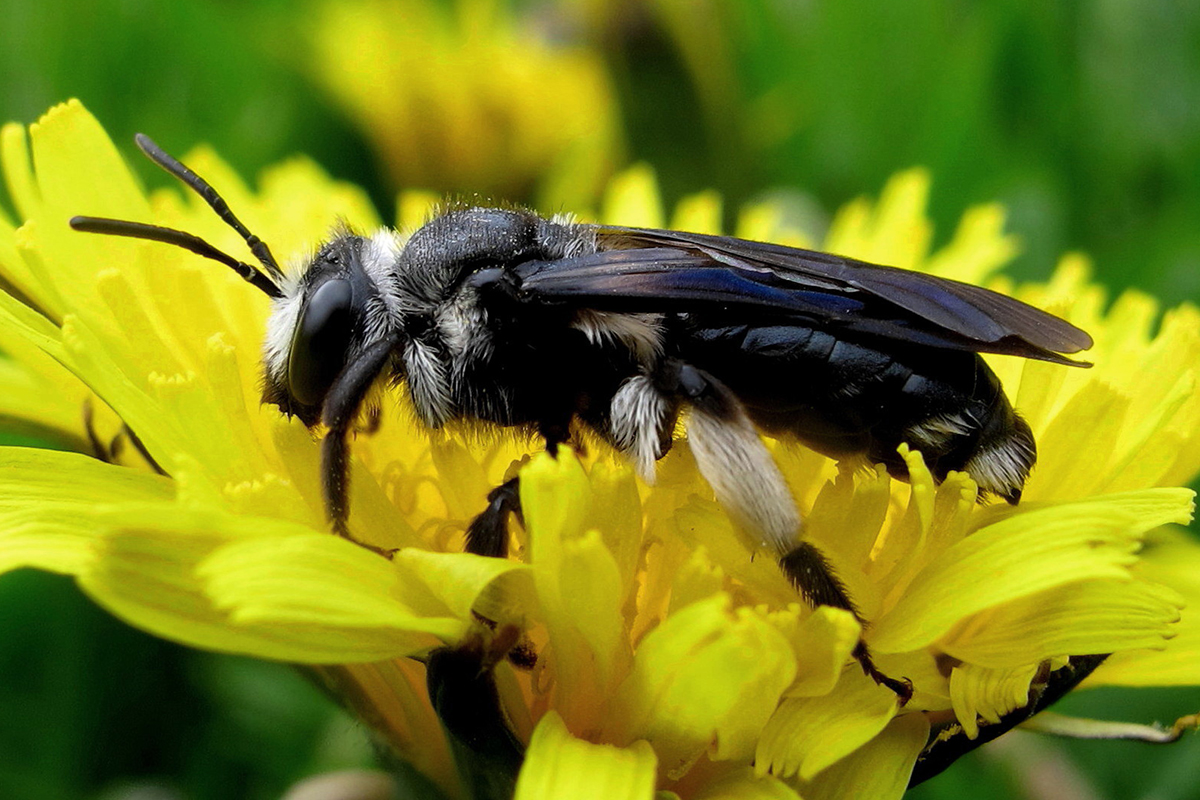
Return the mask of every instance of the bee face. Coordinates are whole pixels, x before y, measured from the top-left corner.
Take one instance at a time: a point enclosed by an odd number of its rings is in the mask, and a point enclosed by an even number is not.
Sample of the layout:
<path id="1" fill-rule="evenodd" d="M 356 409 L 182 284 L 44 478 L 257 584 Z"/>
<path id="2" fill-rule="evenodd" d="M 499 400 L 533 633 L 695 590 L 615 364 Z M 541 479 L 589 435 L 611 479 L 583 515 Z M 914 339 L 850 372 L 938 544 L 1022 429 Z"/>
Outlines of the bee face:
<path id="1" fill-rule="evenodd" d="M 282 295 L 274 300 L 264 345 L 264 402 L 277 406 L 286 414 L 297 416 L 310 428 L 319 421 L 322 406 L 339 375 L 371 341 L 391 328 L 390 304 L 386 298 L 387 281 L 378 282 L 373 275 L 385 275 L 394 262 L 395 251 L 390 233 L 368 238 L 341 230 L 281 287 Z"/>

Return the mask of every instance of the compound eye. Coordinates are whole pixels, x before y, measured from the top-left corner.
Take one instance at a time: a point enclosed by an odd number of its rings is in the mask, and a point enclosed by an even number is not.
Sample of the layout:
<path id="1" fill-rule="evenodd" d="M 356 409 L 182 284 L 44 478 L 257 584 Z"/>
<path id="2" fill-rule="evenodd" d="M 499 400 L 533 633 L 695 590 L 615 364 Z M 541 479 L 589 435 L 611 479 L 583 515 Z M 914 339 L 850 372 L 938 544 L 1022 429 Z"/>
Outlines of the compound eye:
<path id="1" fill-rule="evenodd" d="M 330 387 L 343 368 L 353 329 L 352 293 L 349 281 L 342 279 L 331 279 L 320 285 L 307 300 L 293 335 L 288 366 L 288 379 L 292 396 L 300 403 L 306 405 L 320 405 Z"/>

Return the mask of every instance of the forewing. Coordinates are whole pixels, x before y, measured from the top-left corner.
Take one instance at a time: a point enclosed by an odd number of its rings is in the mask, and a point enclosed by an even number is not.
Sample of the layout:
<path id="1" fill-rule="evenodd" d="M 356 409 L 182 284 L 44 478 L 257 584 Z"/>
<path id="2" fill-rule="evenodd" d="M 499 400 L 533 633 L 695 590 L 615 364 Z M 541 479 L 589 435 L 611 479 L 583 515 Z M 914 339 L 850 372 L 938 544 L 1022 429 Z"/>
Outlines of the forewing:
<path id="1" fill-rule="evenodd" d="M 839 287 L 775 281 L 769 271 L 758 273 L 717 263 L 709 256 L 666 247 L 610 250 L 561 260 L 529 262 L 517 268 L 524 292 L 543 297 L 572 298 L 597 302 L 617 310 L 663 310 L 669 308 L 685 308 L 700 303 L 772 308 L 777 311 L 836 318 L 862 309 L 863 304 Z"/>
<path id="2" fill-rule="evenodd" d="M 1082 330 L 1061 319 L 1009 297 L 976 286 L 900 269 L 873 265 L 830 254 L 732 238 L 661 230 L 605 227 L 597 230 L 599 252 L 574 258 L 528 264 L 519 269 L 523 291 L 530 296 L 587 302 L 614 310 L 661 311 L 717 305 L 759 309 L 877 336 L 957 349 L 1002 353 L 1075 364 L 1057 353 L 1074 353 L 1091 346 L 1091 338 Z"/>

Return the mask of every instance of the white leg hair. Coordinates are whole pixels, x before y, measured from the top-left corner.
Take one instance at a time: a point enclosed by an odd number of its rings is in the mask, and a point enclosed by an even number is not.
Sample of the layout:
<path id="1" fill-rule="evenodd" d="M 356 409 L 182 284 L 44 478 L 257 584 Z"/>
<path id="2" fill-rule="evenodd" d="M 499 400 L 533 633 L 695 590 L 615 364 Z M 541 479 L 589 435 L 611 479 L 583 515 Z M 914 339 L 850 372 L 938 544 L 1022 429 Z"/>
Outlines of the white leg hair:
<path id="1" fill-rule="evenodd" d="M 816 546 L 802 541 L 802 521 L 786 481 L 737 397 L 715 377 L 683 363 L 675 377 L 674 390 L 692 407 L 688 425 L 688 441 L 700 469 L 722 506 L 755 546 L 773 548 L 783 572 L 811 606 L 826 605 L 850 611 L 861 622 L 866 624 L 829 562 Z M 865 641 L 860 639 L 852 654 L 869 677 L 895 692 L 902 707 L 912 697 L 913 689 L 907 678 L 893 679 L 876 668 Z"/>
<path id="2" fill-rule="evenodd" d="M 783 476 L 740 403 L 731 397 L 721 414 L 693 405 L 688 426 L 688 441 L 702 474 L 713 489 L 721 505 L 746 534 L 757 538 L 756 545 L 769 546 L 781 557 L 793 550 L 801 540 L 801 520 L 790 490 Z"/>
<path id="3" fill-rule="evenodd" d="M 648 484 L 653 484 L 655 477 L 655 462 L 664 455 L 663 440 L 670 433 L 664 429 L 675 424 L 672 404 L 654 384 L 648 375 L 638 375 L 626 380 L 611 400 L 610 429 L 615 445 L 630 457 L 640 477 Z"/>
<path id="4" fill-rule="evenodd" d="M 861 622 L 866 624 L 828 560 L 815 546 L 802 540 L 801 520 L 786 481 L 735 395 L 714 377 L 685 365 L 679 372 L 679 387 L 691 403 L 692 411 L 688 427 L 689 443 L 702 473 L 727 512 L 748 535 L 758 538 L 756 544 L 775 548 L 782 571 L 812 606 L 827 605 L 848 610 Z M 852 654 L 869 677 L 895 692 L 901 707 L 912 697 L 913 689 L 910 680 L 891 678 L 876 667 L 865 642 L 860 639 Z"/>

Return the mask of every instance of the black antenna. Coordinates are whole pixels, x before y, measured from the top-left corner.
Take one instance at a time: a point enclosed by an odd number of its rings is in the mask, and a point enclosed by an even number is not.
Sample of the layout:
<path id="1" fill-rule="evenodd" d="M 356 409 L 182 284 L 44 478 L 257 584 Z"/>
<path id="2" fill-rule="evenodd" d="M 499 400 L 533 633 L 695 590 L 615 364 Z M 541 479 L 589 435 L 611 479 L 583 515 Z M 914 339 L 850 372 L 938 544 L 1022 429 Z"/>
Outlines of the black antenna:
<path id="1" fill-rule="evenodd" d="M 266 269 L 273 282 L 277 284 L 282 283 L 284 276 L 267 244 L 250 232 L 233 213 L 224 200 L 213 187 L 189 168 L 163 150 L 145 134 L 137 133 L 134 140 L 144 154 L 166 171 L 176 177 L 205 200 L 218 216 L 241 235 L 257 259 Z"/>
<path id="2" fill-rule="evenodd" d="M 281 288 L 269 277 L 251 265 L 236 259 L 195 235 L 174 229 L 150 224 L 101 217 L 75 216 L 70 219 L 69 226 L 78 231 L 151 240 L 175 245 L 207 258 L 223 263 L 232 268 L 245 280 L 272 298 L 284 297 Z"/>
<path id="3" fill-rule="evenodd" d="M 176 177 L 205 200 L 221 219 L 237 231 L 266 270 L 265 274 L 253 266 L 230 256 L 196 235 L 170 228 L 144 223 L 100 217 L 76 216 L 70 220 L 71 227 L 78 231 L 151 240 L 174 245 L 231 267 L 245 280 L 272 298 L 283 297 L 282 285 L 285 278 L 268 246 L 241 223 L 213 187 L 187 167 L 164 151 L 148 137 L 140 133 L 135 136 L 136 144 L 148 157 L 165 170 Z"/>

